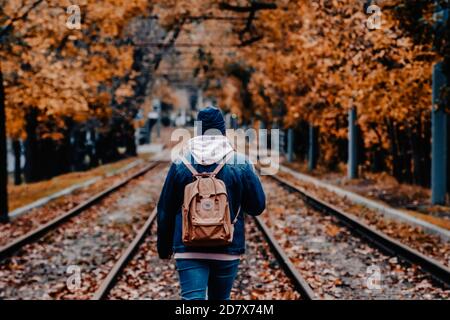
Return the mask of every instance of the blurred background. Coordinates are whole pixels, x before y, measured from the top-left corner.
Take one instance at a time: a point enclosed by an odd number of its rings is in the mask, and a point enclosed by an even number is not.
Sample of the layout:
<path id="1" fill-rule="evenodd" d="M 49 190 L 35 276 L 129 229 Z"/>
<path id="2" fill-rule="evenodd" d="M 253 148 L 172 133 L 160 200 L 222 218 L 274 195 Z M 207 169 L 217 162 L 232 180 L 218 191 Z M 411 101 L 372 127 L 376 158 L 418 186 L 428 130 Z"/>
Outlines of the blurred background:
<path id="1" fill-rule="evenodd" d="M 156 204 L 170 164 L 171 136 L 178 127 L 192 131 L 198 110 L 211 105 L 222 109 L 228 129 L 254 129 L 257 133 L 279 129 L 280 162 L 276 174 L 260 177 L 267 196 L 267 210 L 259 219 L 246 218 L 247 251 L 232 290 L 232 299 L 448 299 L 450 295 L 450 156 L 449 104 L 450 52 L 449 0 L 32 0 L 0 0 L 0 222 L 0 286 L 0 299 L 179 299 L 179 290 L 174 261 L 160 260 L 156 251 Z"/>
<path id="2" fill-rule="evenodd" d="M 161 131 L 176 127 L 191 126 L 198 110 L 206 105 L 217 105 L 226 115 L 229 127 L 278 128 L 282 130 L 282 148 L 289 166 L 374 198 L 436 218 L 436 223 L 448 227 L 447 193 L 450 187 L 448 164 L 449 133 L 447 129 L 449 57 L 448 1 L 416 0 L 355 1 L 295 0 L 264 1 L 250 0 L 224 1 L 83 0 L 75 1 L 1 0 L 0 5 L 0 120 L 2 155 L 1 217 L 7 219 L 6 180 L 8 184 L 11 211 L 34 199 L 15 200 L 24 192 L 23 185 L 49 180 L 60 175 L 88 170 L 136 156 L 140 145 L 162 142 Z"/>

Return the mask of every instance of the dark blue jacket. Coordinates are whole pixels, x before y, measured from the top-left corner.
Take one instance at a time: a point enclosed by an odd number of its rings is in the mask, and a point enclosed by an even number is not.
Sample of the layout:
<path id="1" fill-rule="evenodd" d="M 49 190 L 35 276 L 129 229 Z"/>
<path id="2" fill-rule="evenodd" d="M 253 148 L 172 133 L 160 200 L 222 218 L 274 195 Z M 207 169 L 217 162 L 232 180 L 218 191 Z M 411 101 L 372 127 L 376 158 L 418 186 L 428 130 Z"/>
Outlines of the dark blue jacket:
<path id="1" fill-rule="evenodd" d="M 231 210 L 231 219 L 234 219 L 239 207 L 242 208 L 235 226 L 233 242 L 227 246 L 207 248 L 199 247 L 186 247 L 182 241 L 182 216 L 181 211 L 185 186 L 193 181 L 193 175 L 182 162 L 178 160 L 171 165 L 162 190 L 157 209 L 158 236 L 157 243 L 158 253 L 161 258 L 167 258 L 174 252 L 199 252 L 241 254 L 245 252 L 245 232 L 244 223 L 245 217 L 244 213 L 254 216 L 260 215 L 265 210 L 265 195 L 259 179 L 255 172 L 253 167 L 243 155 L 237 154 L 226 163 L 216 178 L 223 180 L 226 186 Z M 194 163 L 194 168 L 199 172 L 212 172 L 218 164 L 205 166 Z"/>

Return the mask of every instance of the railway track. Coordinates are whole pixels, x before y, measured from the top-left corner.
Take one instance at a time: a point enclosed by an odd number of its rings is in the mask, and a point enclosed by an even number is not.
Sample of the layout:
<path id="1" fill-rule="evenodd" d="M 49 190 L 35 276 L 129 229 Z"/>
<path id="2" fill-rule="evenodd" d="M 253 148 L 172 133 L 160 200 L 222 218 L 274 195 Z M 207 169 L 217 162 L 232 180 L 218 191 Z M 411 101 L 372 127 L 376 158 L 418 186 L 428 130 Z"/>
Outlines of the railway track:
<path id="1" fill-rule="evenodd" d="M 248 251 L 241 261 L 241 267 L 231 295 L 235 299 L 298 299 L 373 298 L 440 299 L 449 297 L 449 270 L 438 262 L 392 239 L 344 212 L 307 193 L 288 181 L 276 176 L 263 178 L 269 202 L 268 211 L 261 216 L 246 222 Z M 0 297 L 75 299 L 177 299 L 179 290 L 174 261 L 160 260 L 156 252 L 156 203 L 166 170 L 158 170 L 164 162 L 154 162 L 136 173 L 95 196 L 68 212 L 2 248 L 0 255 L 5 261 L 0 261 Z M 63 267 L 74 261 L 86 265 L 88 284 L 74 292 L 69 292 L 61 270 L 53 270 L 49 266 Z M 361 269 L 375 264 L 380 265 L 386 274 L 388 285 L 374 293 L 361 285 Z M 306 248 L 309 242 L 322 237 L 321 248 Z M 153 188 L 151 200 L 146 199 L 150 184 Z M 87 212 L 80 221 L 73 221 L 82 212 Z M 9 289 L 6 283 L 14 283 L 15 289 Z M 152 174 L 149 178 L 137 180 L 148 173 Z M 132 218 L 135 211 L 142 212 Z M 124 215 L 131 216 L 122 221 Z M 332 235 L 326 236 L 330 228 Z M 116 192 L 123 189 L 122 195 Z"/>
<path id="2" fill-rule="evenodd" d="M 251 235 L 248 240 L 250 247 L 260 247 L 258 248 L 250 248 L 245 258 L 251 261 L 241 260 L 240 273 L 235 283 L 234 293 L 238 299 L 257 298 L 257 293 L 253 292 L 246 294 L 241 291 L 247 291 L 251 282 L 260 282 L 255 289 L 263 298 L 265 293 L 274 289 L 264 287 L 263 283 L 268 284 L 273 281 L 277 281 L 279 294 L 284 290 L 291 291 L 287 298 L 315 299 L 314 293 L 292 265 L 272 235 L 270 231 L 259 218 L 255 218 L 258 227 L 254 226 L 252 221 L 247 221 L 247 233 Z M 178 289 L 173 262 L 159 260 L 154 252 L 152 262 L 143 265 L 142 261 L 152 254 L 152 249 L 148 245 L 155 247 L 155 232 L 156 208 L 141 229 L 110 271 L 92 298 L 94 300 L 123 298 L 124 293 L 128 296 L 122 288 L 119 293 L 111 294 L 119 282 L 125 283 L 123 273 L 132 259 L 136 260 L 128 273 L 134 277 L 138 274 L 151 273 L 156 269 L 161 269 L 165 268 L 170 270 L 171 276 L 168 280 L 174 282 L 174 286 L 166 286 L 154 291 L 153 295 L 135 296 L 131 298 L 162 298 L 158 295 L 163 293 L 163 297 L 177 299 L 179 292 L 166 292 L 174 288 Z M 247 279 L 250 269 L 256 269 L 255 263 L 264 265 L 260 269 L 265 269 L 252 279 Z M 138 285 L 140 287 L 156 287 L 152 281 L 162 277 L 156 274 L 153 279 L 149 278 L 147 283 Z M 261 242 L 267 240 L 268 248 L 261 247 Z M 134 288 L 132 284 L 130 290 L 134 292 L 141 288 Z M 258 252 L 263 253 L 261 257 L 256 257 Z M 143 248 L 139 248 L 143 243 L 148 244 Z M 276 280 L 272 278 L 274 274 L 278 275 Z M 262 236 L 254 234 L 260 232 Z M 121 287 L 127 286 L 123 283 Z M 260 278 L 269 277 L 266 279 Z"/>
<path id="3" fill-rule="evenodd" d="M 446 267 L 410 248 L 362 223 L 345 213 L 308 194 L 282 178 L 271 176 L 277 183 L 298 195 L 310 206 L 321 213 L 331 214 L 354 233 L 385 253 L 400 258 L 401 262 L 394 261 L 394 264 L 404 265 L 405 262 L 419 266 L 436 281 L 444 287 L 448 288 L 448 273 Z M 255 218 L 256 224 L 270 248 L 284 274 L 289 278 L 294 289 L 298 292 L 302 299 L 308 300 L 331 297 L 316 294 L 313 287 L 305 278 L 293 262 L 290 256 L 264 220 L 264 216 Z M 122 273 L 135 255 L 139 254 L 139 248 L 146 239 L 150 243 L 149 237 L 156 215 L 155 210 L 150 217 L 109 273 L 92 298 L 96 300 L 105 299 L 117 299 L 123 287 L 115 294 L 111 294 L 117 284 L 124 281 Z M 165 271 L 173 276 L 167 281 L 176 281 L 173 277 L 175 270 L 173 265 Z M 448 291 L 439 292 L 435 296 L 425 293 L 425 298 L 441 297 L 440 294 L 447 295 Z M 423 276 L 415 276 L 414 281 L 425 281 Z M 163 297 L 174 298 L 176 294 L 173 292 Z M 409 297 L 416 297 L 410 292 L 415 289 L 407 289 Z M 146 270 L 150 272 L 154 266 L 147 265 Z M 130 270 L 129 275 L 136 274 L 137 270 Z M 420 274 L 421 270 L 414 270 L 410 272 Z M 145 298 L 155 298 L 151 294 Z M 352 288 L 353 292 L 358 293 L 357 289 Z M 132 265 L 139 265 L 138 261 Z M 160 265 L 154 269 L 161 269 Z M 141 252 L 141 260 L 144 252 Z M 133 298 L 140 298 L 139 295 Z"/>
<path id="4" fill-rule="evenodd" d="M 314 292 L 292 263 L 287 255 L 281 247 L 270 230 L 261 217 L 255 217 L 255 220 L 259 228 L 264 235 L 264 236 L 288 276 L 292 279 L 294 286 L 304 300 L 316 300 L 317 298 Z"/>
<path id="5" fill-rule="evenodd" d="M 72 209 L 27 233 L 0 247 L 0 260 L 1 260 L 9 256 L 27 244 L 32 242 L 40 238 L 66 221 L 88 209 L 101 200 L 120 189 L 131 181 L 142 176 L 160 164 L 160 161 L 156 161 L 149 164 L 137 172 L 113 185 L 105 190 L 102 191 Z"/>
<path id="6" fill-rule="evenodd" d="M 90 199 L 86 202 L 38 229 L 6 246 L 0 266 L 0 298 L 43 299 L 87 299 L 120 254 L 121 249 L 134 235 L 156 205 L 162 183 L 168 168 L 165 160 L 152 163 L 130 176 Z M 83 287 L 71 288 L 68 283 L 71 267 L 79 271 Z"/>
<path id="7" fill-rule="evenodd" d="M 366 256 L 372 254 L 378 258 L 373 260 L 384 266 L 384 261 L 386 258 L 379 254 L 377 250 L 388 256 L 393 266 L 386 266 L 387 269 L 392 268 L 400 273 L 404 272 L 415 279 L 411 282 L 412 284 L 422 280 L 423 284 L 418 286 L 420 288 L 424 286 L 430 286 L 423 276 L 424 273 L 432 278 L 434 282 L 433 286 L 437 285 L 443 288 L 442 295 L 437 294 L 436 298 L 448 296 L 450 284 L 450 270 L 439 262 L 399 242 L 376 230 L 372 227 L 360 221 L 353 216 L 340 210 L 333 206 L 328 204 L 280 177 L 276 176 L 267 176 L 270 180 L 302 200 L 304 204 L 311 208 L 316 212 L 320 212 L 321 218 L 318 215 L 313 218 L 311 213 L 306 212 L 304 217 L 297 218 L 302 219 L 299 224 L 298 228 L 302 228 L 302 224 L 309 226 L 304 229 L 312 229 L 316 228 L 316 233 L 312 232 L 302 235 L 302 231 L 293 231 L 288 227 L 283 230 L 273 225 L 277 222 L 272 223 L 272 230 L 275 229 L 279 238 L 283 238 L 282 232 L 288 233 L 292 232 L 296 234 L 285 241 L 285 249 L 294 246 L 296 250 L 291 250 L 288 260 L 297 260 L 296 269 L 304 272 L 299 274 L 309 274 L 307 268 L 298 265 L 305 265 L 305 261 L 312 260 L 308 262 L 313 264 L 315 259 L 320 260 L 320 263 L 327 260 L 327 271 L 333 272 L 333 263 L 346 263 L 351 264 L 351 261 L 332 261 L 330 257 L 325 256 L 323 248 L 306 248 L 299 245 L 291 239 L 305 237 L 305 239 L 312 239 L 316 236 L 320 237 L 325 246 L 328 242 L 334 242 L 333 238 L 342 238 L 335 241 L 333 245 L 335 247 L 343 246 L 343 248 L 349 247 L 354 252 L 364 252 Z M 321 224 L 325 225 L 331 229 L 336 230 L 335 235 L 328 237 L 323 242 L 324 234 L 323 230 L 316 226 Z M 286 210 L 299 211 L 302 207 L 301 203 L 292 203 L 293 208 L 289 209 L 289 203 L 279 204 L 279 208 L 286 208 Z M 386 293 L 388 298 L 396 297 L 400 297 L 402 289 L 396 288 L 394 292 Z M 333 274 L 339 287 L 352 286 L 349 282 L 342 284 L 339 275 Z M 355 255 L 351 257 L 359 262 L 368 260 L 369 268 L 372 261 L 366 257 L 362 258 Z M 294 220 L 296 219 L 280 213 L 277 221 L 286 220 Z M 411 294 L 406 298 L 416 298 L 414 290 L 409 287 L 403 291 Z M 362 290 L 362 286 L 353 284 L 354 288 L 352 288 L 357 297 L 358 287 Z M 325 282 L 313 281 L 315 286 L 323 287 Z M 419 266 L 418 270 L 411 271 L 409 266 Z M 399 287 L 402 283 L 409 281 L 406 278 L 399 281 Z M 372 248 L 364 247 L 364 242 L 370 244 Z M 322 297 L 333 298 L 331 295 L 321 294 Z M 322 217 L 328 218 L 333 217 L 331 221 L 325 221 Z M 376 297 L 384 297 L 380 290 Z M 353 298 L 351 292 L 346 294 L 350 295 L 343 298 Z M 291 202 L 294 198 L 286 196 L 288 201 Z M 275 197 L 273 201 L 281 201 Z M 357 238 L 363 241 L 353 240 Z M 391 279 L 397 279 L 393 275 Z M 272 192 L 274 188 L 272 185 L 271 190 Z M 373 247 L 376 250 L 372 253 Z M 301 251 L 301 254 L 294 251 Z M 367 298 L 364 294 L 362 298 Z M 395 260 L 399 258 L 398 262 Z"/>
<path id="8" fill-rule="evenodd" d="M 92 298 L 92 300 L 100 300 L 106 297 L 109 292 L 114 285 L 117 281 L 121 271 L 124 269 L 127 264 L 133 257 L 135 253 L 138 249 L 140 245 L 145 238 L 151 227 L 156 218 L 157 213 L 157 209 L 155 208 L 147 220 L 144 225 L 136 235 L 133 240 L 121 256 L 109 273 L 99 288 L 95 293 Z"/>
<path id="9" fill-rule="evenodd" d="M 141 254 L 140 263 L 154 250 L 156 239 L 150 228 L 156 228 L 156 212 L 155 205 L 159 192 L 155 192 L 152 202 L 153 211 L 145 221 L 141 220 L 140 230 L 135 230 L 133 238 L 121 239 L 123 244 L 130 243 L 127 247 L 122 246 L 121 250 L 104 250 L 106 246 L 119 247 L 111 229 L 103 228 L 104 220 L 116 215 L 113 203 L 118 200 L 106 201 L 107 195 L 113 194 L 117 196 L 116 191 L 123 187 L 131 191 L 124 191 L 119 202 L 133 196 L 128 192 L 134 192 L 135 187 L 125 185 L 150 171 L 157 171 L 159 176 L 157 183 L 152 183 L 158 191 L 165 176 L 164 170 L 159 170 L 158 163 L 154 163 L 67 213 L 53 223 L 34 231 L 27 240 L 17 241 L 12 248 L 10 243 L 8 250 L 3 253 L 4 260 L 0 264 L 0 298 L 81 299 L 96 299 L 115 298 L 111 291 L 119 280 L 124 270 L 136 254 Z M 269 240 L 274 238 L 261 233 L 252 220 L 247 226 L 249 237 L 249 256 L 243 259 L 233 294 L 237 299 L 259 299 L 263 298 L 296 299 L 300 298 L 299 287 L 292 276 L 293 272 L 286 269 L 286 262 L 278 259 L 284 255 L 278 253 L 272 254 L 271 248 L 278 248 L 272 244 L 269 245 L 263 242 L 264 237 Z M 154 289 L 160 282 L 164 289 L 160 296 L 149 296 L 153 298 L 178 298 L 176 272 L 172 262 L 161 260 L 157 258 L 150 264 L 152 269 L 169 270 L 171 282 L 164 285 L 164 281 L 149 281 L 140 288 Z M 70 266 L 81 262 L 84 271 L 82 283 L 87 282 L 89 287 L 84 286 L 71 294 L 68 289 L 66 281 L 68 277 L 63 270 L 70 262 Z M 138 251 L 143 242 L 149 235 L 152 239 L 143 250 Z M 82 211 L 83 213 L 83 220 L 77 217 Z M 145 296 L 134 296 L 134 298 L 149 298 Z M 133 225 L 138 225 L 137 221 L 133 221 Z M 307 296 L 302 292 L 302 299 Z M 136 198 L 128 200 L 133 203 Z M 144 195 L 148 189 L 144 187 Z M 127 298 L 122 295 L 118 298 Z M 256 263 L 260 268 L 255 268 Z"/>

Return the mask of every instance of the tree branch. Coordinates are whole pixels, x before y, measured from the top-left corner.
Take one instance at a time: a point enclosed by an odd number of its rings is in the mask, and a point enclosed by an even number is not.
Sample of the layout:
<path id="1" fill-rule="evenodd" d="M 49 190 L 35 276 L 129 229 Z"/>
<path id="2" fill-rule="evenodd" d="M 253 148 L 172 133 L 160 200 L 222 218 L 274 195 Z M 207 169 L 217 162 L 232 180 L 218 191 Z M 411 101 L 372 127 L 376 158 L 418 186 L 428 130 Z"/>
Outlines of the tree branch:
<path id="1" fill-rule="evenodd" d="M 163 45 L 161 50 L 157 55 L 155 59 L 155 63 L 154 68 L 155 72 L 158 69 L 161 62 L 164 54 L 171 48 L 173 47 L 185 23 L 185 18 L 183 18 L 177 25 L 174 30 L 171 38 L 167 43 Z"/>
<path id="2" fill-rule="evenodd" d="M 251 45 L 254 43 L 259 41 L 263 39 L 263 36 L 261 35 L 257 35 L 249 39 L 245 40 L 241 42 L 240 47 L 243 47 Z"/>
<path id="3" fill-rule="evenodd" d="M 234 12 L 245 13 L 252 12 L 260 10 L 270 10 L 277 9 L 277 7 L 276 3 L 260 2 L 253 2 L 248 6 L 241 6 L 231 5 L 226 2 L 222 2 L 219 4 L 219 8 L 223 10 L 234 11 Z"/>
<path id="4" fill-rule="evenodd" d="M 276 3 L 264 2 L 252 2 L 247 6 L 243 6 L 231 5 L 225 2 L 221 2 L 218 7 L 223 10 L 227 10 L 240 13 L 248 13 L 246 24 L 244 29 L 239 32 L 239 38 L 241 42 L 240 47 L 247 46 L 264 38 L 260 35 L 252 35 L 252 24 L 256 17 L 257 11 L 264 10 L 270 10 L 277 9 Z M 249 39 L 245 40 L 245 35 L 247 34 L 251 35 Z"/>
<path id="5" fill-rule="evenodd" d="M 15 17 L 8 21 L 10 22 L 2 28 L 0 31 L 0 37 L 1 37 L 7 33 L 11 28 L 13 24 L 17 21 L 26 19 L 29 13 L 34 9 L 41 3 L 44 1 L 42 0 L 36 0 L 23 14 Z"/>

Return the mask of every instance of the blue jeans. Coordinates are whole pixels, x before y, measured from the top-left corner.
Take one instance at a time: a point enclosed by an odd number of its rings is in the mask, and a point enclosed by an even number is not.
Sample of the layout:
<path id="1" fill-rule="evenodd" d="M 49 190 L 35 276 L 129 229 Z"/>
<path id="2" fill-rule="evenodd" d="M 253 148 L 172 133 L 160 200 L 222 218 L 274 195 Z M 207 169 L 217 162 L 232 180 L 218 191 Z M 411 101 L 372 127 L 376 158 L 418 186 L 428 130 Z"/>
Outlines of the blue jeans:
<path id="1" fill-rule="evenodd" d="M 205 300 L 208 293 L 208 300 L 229 300 L 233 283 L 238 271 L 239 260 L 225 261 L 201 259 L 176 259 L 176 266 L 179 276 L 181 288 L 181 296 L 182 300 Z"/>

